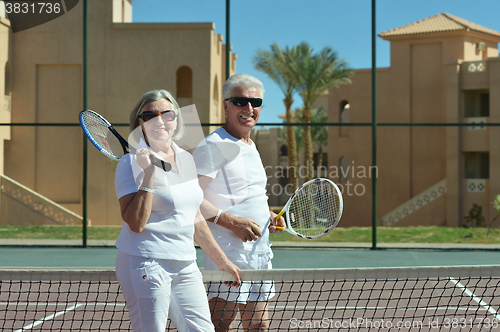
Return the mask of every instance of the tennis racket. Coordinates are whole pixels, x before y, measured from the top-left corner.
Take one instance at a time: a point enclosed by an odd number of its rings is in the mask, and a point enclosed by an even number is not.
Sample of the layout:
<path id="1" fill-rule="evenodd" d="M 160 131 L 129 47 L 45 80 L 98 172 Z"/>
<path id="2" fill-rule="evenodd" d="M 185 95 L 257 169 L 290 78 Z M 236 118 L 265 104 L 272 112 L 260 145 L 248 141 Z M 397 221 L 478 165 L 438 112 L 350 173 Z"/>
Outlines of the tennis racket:
<path id="1" fill-rule="evenodd" d="M 135 153 L 136 149 L 128 144 L 128 143 L 113 127 L 106 119 L 97 113 L 91 110 L 84 110 L 80 112 L 79 117 L 80 124 L 85 134 L 95 147 L 105 155 L 111 159 L 118 160 L 124 155 L 128 153 Z M 150 155 L 151 163 L 167 172 L 171 170 L 171 164 Z"/>
<path id="2" fill-rule="evenodd" d="M 316 178 L 305 183 L 295 191 L 276 218 L 279 219 L 284 213 L 287 227 L 284 229 L 291 234 L 306 239 L 314 239 L 323 236 L 336 227 L 341 217 L 343 209 L 343 202 L 341 192 L 334 182 L 323 178 Z"/>

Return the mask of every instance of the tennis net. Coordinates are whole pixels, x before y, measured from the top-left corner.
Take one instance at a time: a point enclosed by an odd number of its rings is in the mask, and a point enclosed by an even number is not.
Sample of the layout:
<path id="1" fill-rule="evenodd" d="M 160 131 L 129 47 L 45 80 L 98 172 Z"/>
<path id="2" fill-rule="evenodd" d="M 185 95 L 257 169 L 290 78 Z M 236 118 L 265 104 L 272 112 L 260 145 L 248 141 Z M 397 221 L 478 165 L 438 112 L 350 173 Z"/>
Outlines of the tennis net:
<path id="1" fill-rule="evenodd" d="M 269 331 L 469 331 L 500 330 L 500 266 L 462 266 L 455 267 L 382 268 L 289 270 L 242 271 L 242 279 L 251 282 L 274 280 L 276 295 L 268 302 Z M 59 270 L 24 269 L 0 269 L 0 331 L 131 331 L 126 308 L 113 269 Z M 220 271 L 202 271 L 205 281 L 215 282 L 228 279 L 228 275 Z M 232 331 L 243 331 L 247 314 L 237 314 Z M 170 323 L 167 330 L 176 330 Z"/>

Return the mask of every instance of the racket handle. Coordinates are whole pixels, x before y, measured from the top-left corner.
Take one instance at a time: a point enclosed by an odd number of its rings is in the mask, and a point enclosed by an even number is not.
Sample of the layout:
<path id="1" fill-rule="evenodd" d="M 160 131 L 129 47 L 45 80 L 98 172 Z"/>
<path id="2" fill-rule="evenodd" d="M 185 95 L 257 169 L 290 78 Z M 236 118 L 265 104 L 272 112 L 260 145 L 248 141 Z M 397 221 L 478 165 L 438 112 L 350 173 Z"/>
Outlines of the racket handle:
<path id="1" fill-rule="evenodd" d="M 283 215 L 285 211 L 283 210 L 276 216 L 275 220 L 276 218 L 276 221 Z M 277 226 L 273 226 L 277 229 L 281 230 L 285 229 L 285 227 Z"/>
<path id="2" fill-rule="evenodd" d="M 170 163 L 166 162 L 160 160 L 162 167 L 162 168 L 165 172 L 169 172 L 170 171 L 172 167 Z"/>
<path id="3" fill-rule="evenodd" d="M 260 225 L 255 222 L 252 223 L 258 227 L 260 227 Z M 254 233 L 256 232 L 252 230 L 252 232 L 256 235 L 258 234 Z"/>
<path id="4" fill-rule="evenodd" d="M 170 171 L 172 167 L 170 163 L 164 161 L 157 158 L 152 155 L 150 155 L 150 159 L 153 165 L 154 165 L 162 169 L 166 172 L 168 172 Z"/>

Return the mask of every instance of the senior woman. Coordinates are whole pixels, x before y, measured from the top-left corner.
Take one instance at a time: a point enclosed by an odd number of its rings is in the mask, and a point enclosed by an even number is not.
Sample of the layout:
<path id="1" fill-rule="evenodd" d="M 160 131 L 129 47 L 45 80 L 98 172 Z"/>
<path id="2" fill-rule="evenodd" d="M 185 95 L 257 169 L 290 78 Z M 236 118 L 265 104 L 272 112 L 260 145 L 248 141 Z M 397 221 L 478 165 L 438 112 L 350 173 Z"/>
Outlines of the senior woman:
<path id="1" fill-rule="evenodd" d="M 179 147 L 173 140 L 179 139 L 183 132 L 183 123 L 178 104 L 168 91 L 154 90 L 143 95 L 131 112 L 130 120 L 132 136 L 140 136 L 136 154 L 126 154 L 119 162 L 116 169 L 115 186 L 124 223 L 116 244 L 119 251 L 116 262 L 116 273 L 126 301 L 133 330 L 139 332 L 165 331 L 168 315 L 179 331 L 213 331 L 207 299 L 203 283 L 201 274 L 196 264 L 196 255 L 193 238 L 216 263 L 219 269 L 227 271 L 234 276 L 233 285 L 239 285 L 238 268 L 230 262 L 215 241 L 198 208 L 204 196 L 198 184 L 195 165 L 192 156 Z M 150 155 L 171 163 L 171 172 L 166 172 L 152 165 Z"/>
<path id="2" fill-rule="evenodd" d="M 209 226 L 215 238 L 230 260 L 241 269 L 271 269 L 272 251 L 268 233 L 281 232 L 276 226 L 285 226 L 284 219 L 275 220 L 276 215 L 269 210 L 266 192 L 267 178 L 263 164 L 254 142 L 250 138 L 251 131 L 258 122 L 264 93 L 264 86 L 257 78 L 243 74 L 230 76 L 223 86 L 223 94 L 226 123 L 207 137 L 194 152 L 200 184 L 204 191 L 204 200 L 201 206 L 202 213 L 209 222 Z M 274 295 L 274 285 L 271 281 L 243 282 L 238 291 L 217 283 L 209 283 L 208 293 L 213 323 L 219 331 L 225 331 L 229 329 L 237 311 L 239 311 L 244 329 L 264 331 L 268 329 L 267 301 Z M 213 150 L 239 150 L 238 156 L 219 166 L 213 155 Z M 205 254 L 205 269 L 216 269 L 218 264 Z M 231 144 L 238 149 L 230 149 Z"/>

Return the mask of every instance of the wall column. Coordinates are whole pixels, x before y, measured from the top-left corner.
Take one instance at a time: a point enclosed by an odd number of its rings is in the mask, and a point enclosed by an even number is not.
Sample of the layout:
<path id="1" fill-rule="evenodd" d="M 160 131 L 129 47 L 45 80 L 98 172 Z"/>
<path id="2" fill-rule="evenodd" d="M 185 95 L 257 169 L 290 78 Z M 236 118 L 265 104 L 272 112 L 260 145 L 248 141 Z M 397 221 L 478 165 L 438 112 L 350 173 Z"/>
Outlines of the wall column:
<path id="1" fill-rule="evenodd" d="M 461 150 L 460 127 L 452 126 L 446 128 L 446 174 L 447 184 L 446 207 L 446 222 L 447 226 L 454 227 L 460 226 L 462 215 L 460 207 L 461 197 Z M 461 108 L 462 106 L 460 84 L 460 71 L 463 60 L 454 60 L 445 63 L 446 95 L 446 123 L 457 123 L 461 122 Z"/>
<path id="2" fill-rule="evenodd" d="M 496 196 L 500 194 L 500 172 L 497 171 L 500 169 L 500 127 L 496 126 L 491 126 L 489 130 L 490 134 L 489 142 L 490 164 L 490 186 L 489 201 L 492 202 Z M 489 70 L 489 93 L 490 97 L 489 114 L 489 123 L 500 123 L 500 57 L 487 59 L 487 70 Z M 491 220 L 498 214 L 491 204 L 489 205 Z M 492 221 L 489 219 L 487 224 Z"/>

